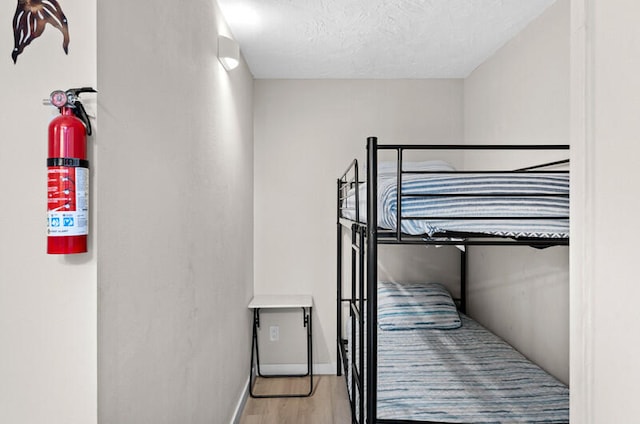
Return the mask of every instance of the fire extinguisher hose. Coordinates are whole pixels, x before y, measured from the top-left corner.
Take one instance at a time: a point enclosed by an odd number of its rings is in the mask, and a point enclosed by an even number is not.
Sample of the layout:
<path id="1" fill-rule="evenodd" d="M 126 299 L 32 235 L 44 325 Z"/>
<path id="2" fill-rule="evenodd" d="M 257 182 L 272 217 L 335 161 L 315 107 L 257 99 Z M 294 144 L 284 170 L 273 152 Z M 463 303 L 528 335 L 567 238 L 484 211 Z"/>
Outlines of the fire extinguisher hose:
<path id="1" fill-rule="evenodd" d="M 90 136 L 92 135 L 92 128 L 90 120 L 82 103 L 78 100 L 74 103 L 75 108 L 73 110 L 74 114 L 85 124 L 86 128 L 87 135 Z"/>
<path id="2" fill-rule="evenodd" d="M 67 94 L 69 94 L 74 97 L 73 106 L 73 114 L 77 117 L 85 124 L 87 131 L 86 131 L 88 136 L 92 135 L 92 128 L 91 123 L 85 108 L 79 98 L 80 93 L 93 93 L 97 92 L 94 88 L 90 87 L 82 87 L 80 88 L 74 88 L 67 90 Z"/>

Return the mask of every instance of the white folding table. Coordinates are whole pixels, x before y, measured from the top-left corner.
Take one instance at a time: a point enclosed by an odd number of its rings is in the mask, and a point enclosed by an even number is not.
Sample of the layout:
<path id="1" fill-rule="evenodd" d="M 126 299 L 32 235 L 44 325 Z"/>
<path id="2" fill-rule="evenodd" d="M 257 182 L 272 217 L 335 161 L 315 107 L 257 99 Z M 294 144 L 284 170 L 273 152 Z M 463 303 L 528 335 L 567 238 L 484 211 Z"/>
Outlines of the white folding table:
<path id="1" fill-rule="evenodd" d="M 313 391 L 312 335 L 312 312 L 313 300 L 311 295 L 255 295 L 247 307 L 253 310 L 253 329 L 251 359 L 249 392 L 251 397 L 258 398 L 299 397 L 307 397 L 311 395 Z M 307 372 L 303 374 L 288 374 L 266 375 L 261 372 L 258 343 L 258 330 L 260 326 L 260 309 L 302 309 L 303 319 L 303 325 L 307 330 Z M 309 392 L 300 394 L 295 393 L 289 394 L 256 394 L 253 392 L 254 380 L 254 374 L 260 377 L 267 378 L 302 377 L 309 377 Z"/>

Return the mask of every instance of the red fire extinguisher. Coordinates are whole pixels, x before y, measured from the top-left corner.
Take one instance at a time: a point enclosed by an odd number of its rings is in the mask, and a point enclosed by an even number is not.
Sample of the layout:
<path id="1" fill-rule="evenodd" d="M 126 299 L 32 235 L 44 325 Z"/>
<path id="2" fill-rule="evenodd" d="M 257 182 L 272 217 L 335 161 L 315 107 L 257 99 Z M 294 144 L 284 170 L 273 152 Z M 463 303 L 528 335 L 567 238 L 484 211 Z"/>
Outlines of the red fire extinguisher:
<path id="1" fill-rule="evenodd" d="M 71 254 L 87 252 L 87 241 L 89 217 L 89 166 L 86 143 L 87 135 L 91 135 L 91 124 L 84 108 L 78 97 L 82 92 L 96 92 L 92 87 L 65 90 L 59 90 L 52 92 L 47 102 L 59 109 L 60 115 L 52 120 L 48 128 L 47 189 L 47 254 Z"/>

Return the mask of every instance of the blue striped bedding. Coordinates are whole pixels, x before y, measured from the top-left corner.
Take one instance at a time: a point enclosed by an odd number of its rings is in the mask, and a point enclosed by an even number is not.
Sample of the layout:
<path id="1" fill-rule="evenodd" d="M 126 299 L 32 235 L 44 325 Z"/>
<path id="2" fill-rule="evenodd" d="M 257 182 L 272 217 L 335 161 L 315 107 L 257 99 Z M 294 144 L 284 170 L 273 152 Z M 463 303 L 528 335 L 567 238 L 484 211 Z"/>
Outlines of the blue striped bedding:
<path id="1" fill-rule="evenodd" d="M 378 419 L 429 421 L 448 423 L 569 423 L 569 389 L 523 356 L 499 338 L 468 317 L 461 314 L 462 326 L 454 330 L 434 330 L 378 331 Z"/>
<path id="2" fill-rule="evenodd" d="M 378 364 L 379 379 L 378 400 L 378 418 L 406 419 L 444 422 L 487 423 L 560 423 L 569 422 L 569 391 L 567 387 L 529 361 L 503 341 L 466 316 L 461 315 L 462 326 L 456 330 L 403 331 L 379 331 Z"/>
<path id="3" fill-rule="evenodd" d="M 441 233 L 450 232 L 480 233 L 507 237 L 538 238 L 569 238 L 569 176 L 565 174 L 554 174 L 510 173 L 506 174 L 451 174 L 403 175 L 402 194 L 462 194 L 484 195 L 476 197 L 410 197 L 402 199 L 402 229 L 404 233 L 416 235 L 426 234 L 430 236 Z M 397 197 L 396 179 L 380 177 L 378 188 L 378 226 L 387 229 L 396 229 Z M 355 220 L 355 197 L 352 192 L 343 205 L 343 216 Z M 360 187 L 360 220 L 366 220 L 366 185 Z M 441 217 L 446 219 L 414 220 L 405 218 L 422 216 Z M 518 219 L 464 219 L 470 217 L 492 218 L 497 217 L 518 217 Z M 547 217 L 566 217 L 566 219 L 537 219 Z M 522 194 L 537 195 L 530 197 L 522 196 Z M 555 195 L 566 195 L 566 197 L 555 197 Z M 450 219 L 454 217 L 463 219 Z"/>

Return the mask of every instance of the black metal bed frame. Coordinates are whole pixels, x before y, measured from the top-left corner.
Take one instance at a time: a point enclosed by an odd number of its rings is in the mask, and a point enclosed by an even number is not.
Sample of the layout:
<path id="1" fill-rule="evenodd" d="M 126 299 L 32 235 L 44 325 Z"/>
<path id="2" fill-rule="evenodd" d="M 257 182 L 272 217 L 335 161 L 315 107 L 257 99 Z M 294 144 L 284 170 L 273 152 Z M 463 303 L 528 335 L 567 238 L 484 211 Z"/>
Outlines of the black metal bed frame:
<path id="1" fill-rule="evenodd" d="M 424 145 L 402 144 L 395 145 L 379 144 L 376 137 L 368 137 L 367 141 L 366 222 L 360 219 L 360 201 L 359 186 L 366 182 L 360 180 L 358 161 L 354 160 L 337 181 L 337 375 L 347 374 L 351 368 L 351 389 L 349 393 L 353 423 L 364 424 L 387 424 L 438 423 L 430 421 L 377 419 L 377 288 L 378 244 L 396 245 L 403 244 L 482 246 L 496 246 L 519 245 L 543 247 L 569 244 L 569 238 L 534 238 L 520 239 L 480 234 L 462 233 L 458 234 L 448 233 L 430 237 L 409 235 L 401 232 L 403 218 L 401 198 L 410 196 L 402 194 L 402 176 L 406 174 L 523 173 L 568 173 L 568 171 L 541 171 L 548 167 L 568 163 L 568 159 L 507 171 L 404 171 L 402 166 L 404 151 L 427 150 L 496 150 L 531 150 L 536 151 L 569 150 L 569 145 Z M 397 175 L 396 230 L 385 230 L 377 227 L 378 151 L 396 151 L 397 165 Z M 351 231 L 351 295 L 346 299 L 343 294 L 343 227 Z M 456 300 L 461 311 L 466 313 L 467 269 L 467 248 L 461 250 L 460 269 L 460 298 Z M 343 304 L 348 304 L 351 323 L 351 339 L 359 348 L 359 353 L 355 359 L 356 346 L 347 346 L 347 340 L 342 338 Z M 342 204 L 350 190 L 355 190 L 355 219 L 346 219 L 342 213 Z M 539 218 L 502 216 L 495 219 L 569 219 L 568 216 Z M 451 217 L 412 217 L 409 219 L 455 219 Z M 348 349 L 353 349 L 353 360 L 349 362 Z M 488 219 L 484 217 L 462 217 L 458 219 Z M 361 371 L 366 366 L 366 380 Z M 465 196 L 458 193 L 454 196 Z"/>

